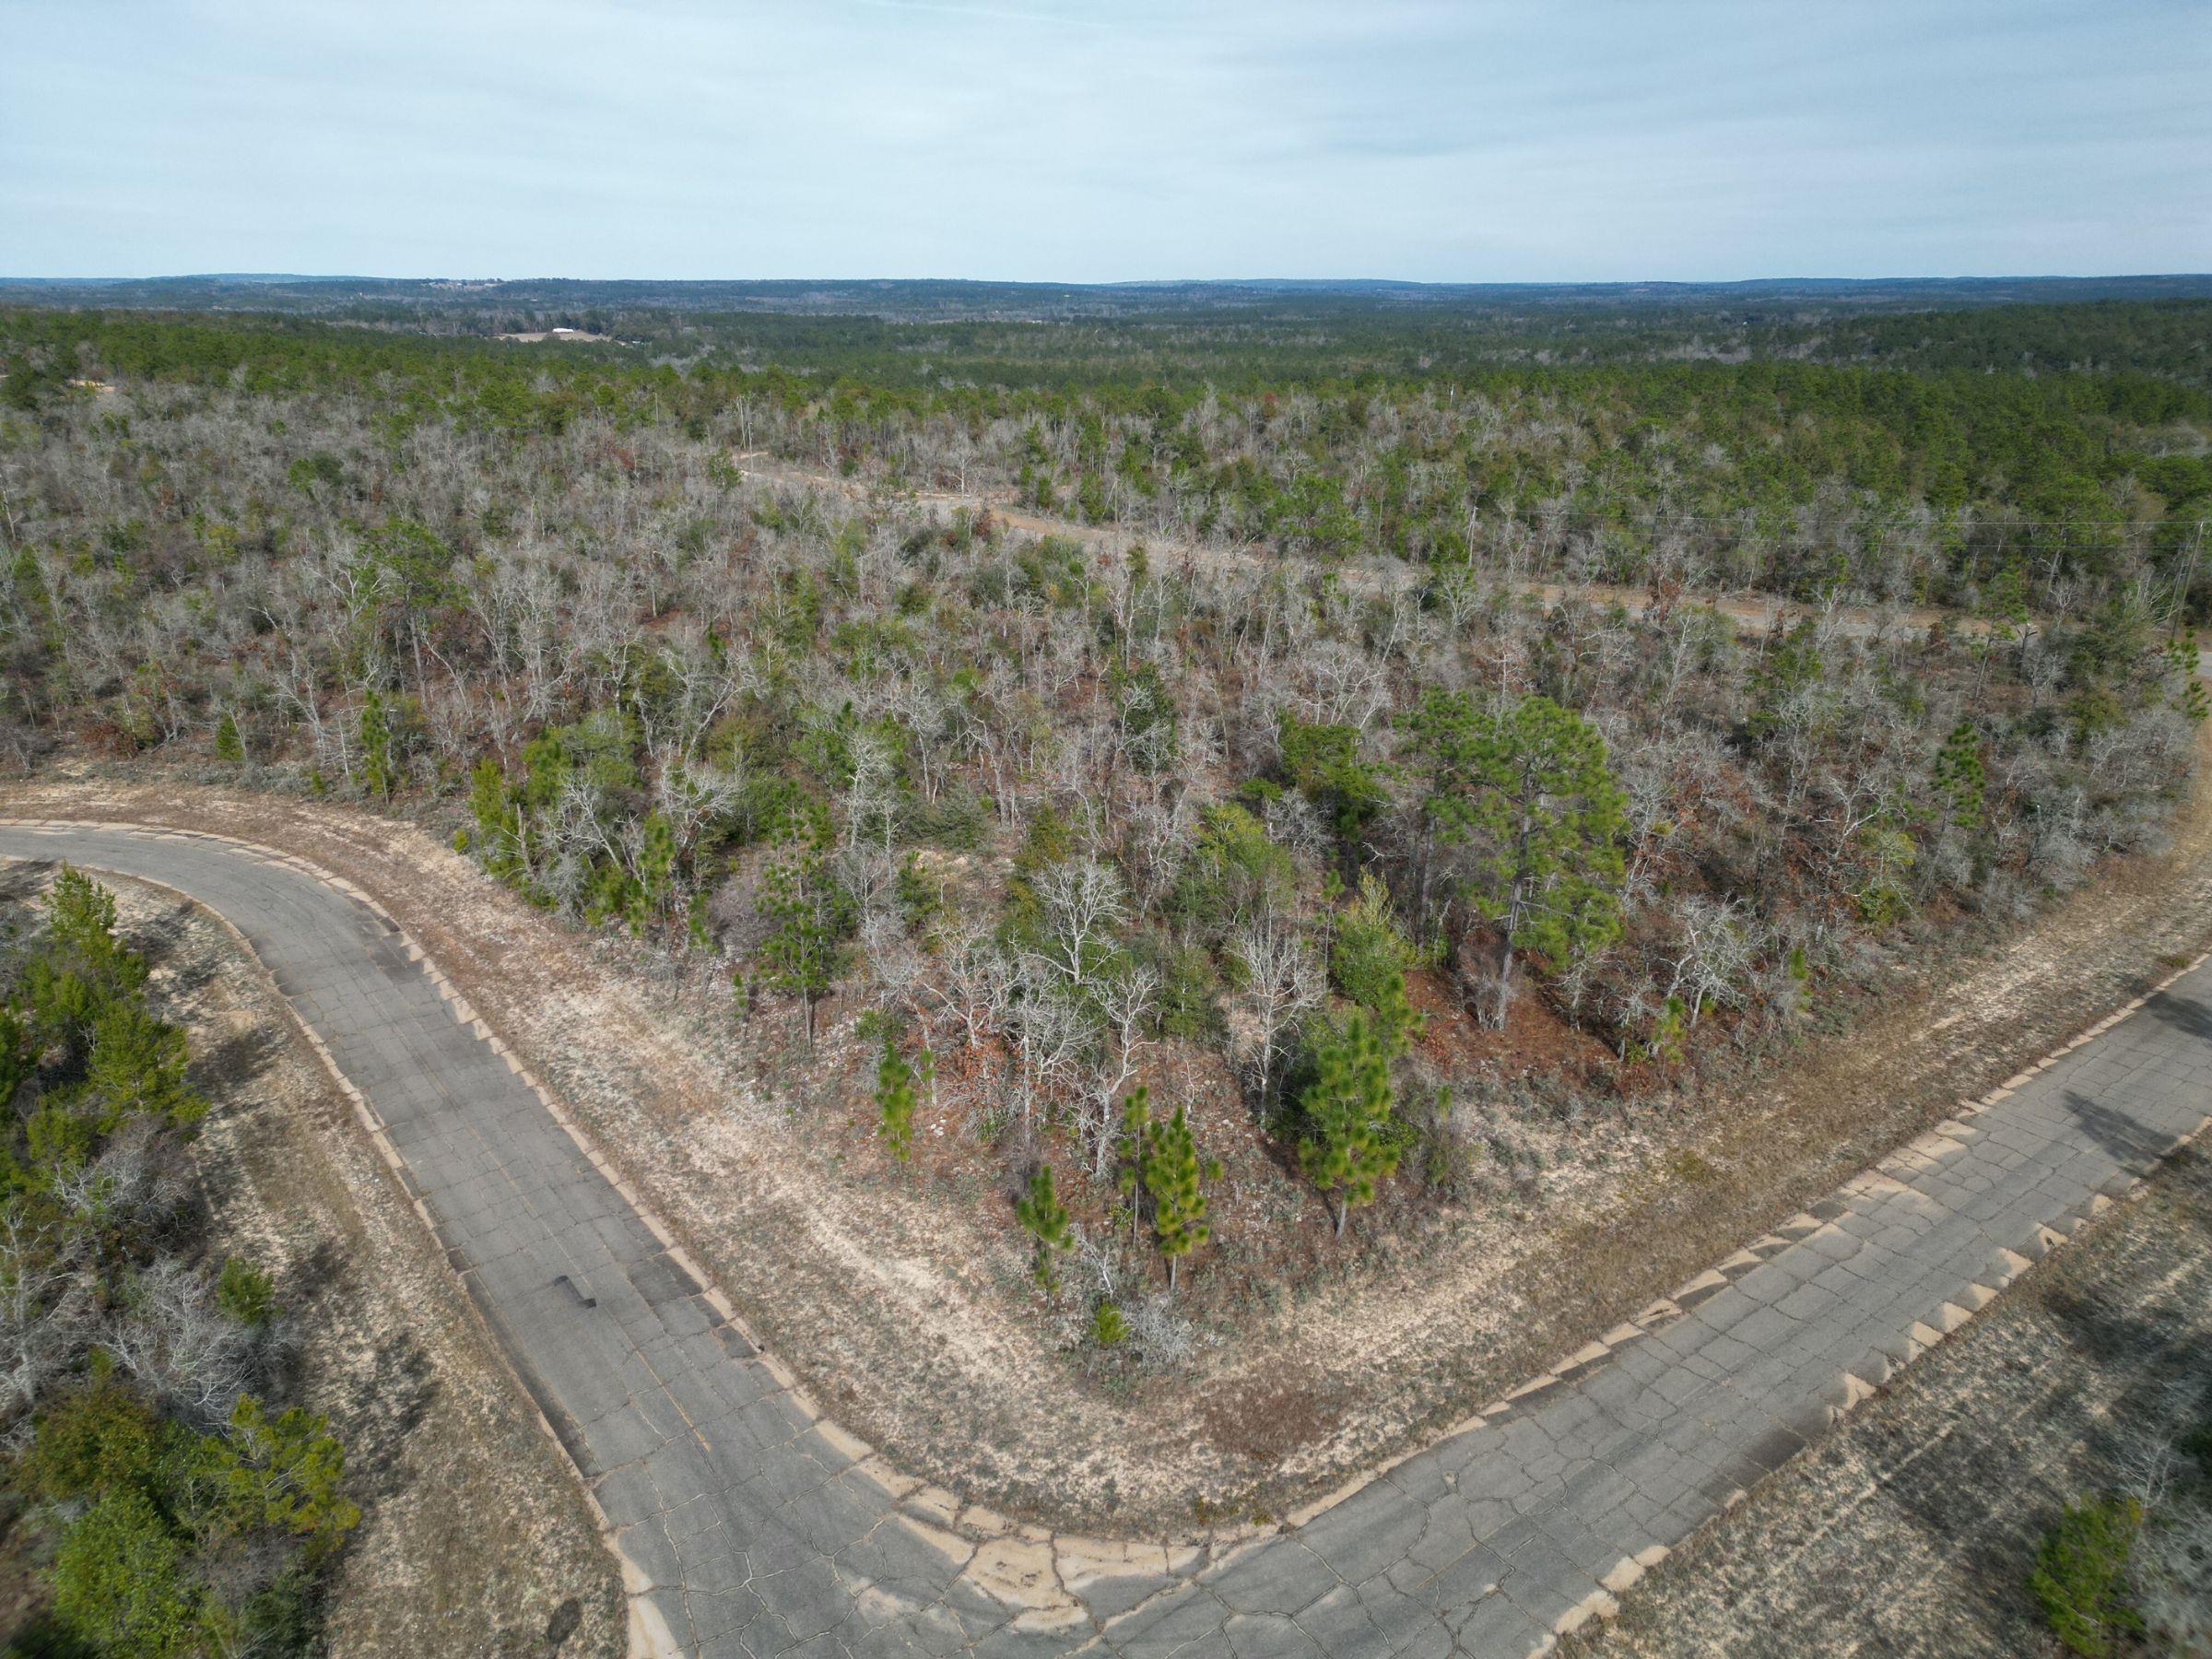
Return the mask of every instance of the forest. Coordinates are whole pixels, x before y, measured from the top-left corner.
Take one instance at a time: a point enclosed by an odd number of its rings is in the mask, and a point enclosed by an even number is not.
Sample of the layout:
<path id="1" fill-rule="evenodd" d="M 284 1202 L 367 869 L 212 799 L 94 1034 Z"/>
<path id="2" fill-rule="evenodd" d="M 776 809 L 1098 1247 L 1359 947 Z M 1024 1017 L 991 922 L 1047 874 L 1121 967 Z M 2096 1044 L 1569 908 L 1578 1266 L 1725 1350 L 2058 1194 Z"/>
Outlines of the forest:
<path id="1" fill-rule="evenodd" d="M 1409 1216 L 1509 1194 L 1594 1115 L 1651 1108 L 1834 1026 L 1947 940 L 2016 928 L 2107 860 L 2159 846 L 2206 711 L 2192 629 L 2211 604 L 2212 397 L 2188 352 L 2206 307 L 2135 301 L 1825 320 L 1822 354 L 1782 326 L 1735 362 L 1621 316 L 1642 355 L 1566 363 L 1438 351 L 1435 319 L 903 323 L 876 318 L 660 318 L 629 346 L 544 347 L 311 320 L 18 310 L 0 317 L 0 759 L 127 766 L 417 817 L 531 905 L 646 946 L 720 995 L 766 1099 L 829 1071 L 866 1166 L 947 1203 L 993 1206 L 1081 1352 L 1106 1365 L 1171 1366 L 1191 1329 L 1276 1277 L 1382 1243 Z M 1794 601 L 1788 621 L 1748 630 L 1719 600 L 1750 593 Z M 1097 1266 L 1117 1231 L 1144 1241 L 1135 1265 Z M 1112 541 L 1016 524 L 1009 512 L 1115 533 Z"/>
<path id="2" fill-rule="evenodd" d="M 388 444 L 425 423 L 527 438 L 593 418 L 621 431 L 665 427 L 903 486 L 1015 490 L 1027 504 L 1159 536 L 1246 542 L 1320 558 L 1383 554 L 1426 567 L 1460 560 L 1584 580 L 1685 584 L 2071 615 L 2084 595 L 2138 579 L 2171 582 L 2193 616 L 2207 604 L 2202 531 L 2212 499 L 2212 392 L 2171 374 L 1991 372 L 1994 358 L 2075 351 L 2186 365 L 2212 304 L 2084 306 L 2055 342 L 2048 307 L 1860 320 L 1833 333 L 1851 362 L 1651 360 L 1600 365 L 1489 364 L 1406 370 L 1430 355 L 1419 325 L 1368 317 L 1358 338 L 1222 332 L 1205 320 L 1144 326 L 904 325 L 867 318 L 745 320 L 758 336 L 679 361 L 640 347 L 609 360 L 597 347 L 535 347 L 364 331 L 316 322 L 154 321 L 124 313 L 11 313 L 0 400 L 21 411 L 88 374 L 269 393 L 359 391 Z"/>

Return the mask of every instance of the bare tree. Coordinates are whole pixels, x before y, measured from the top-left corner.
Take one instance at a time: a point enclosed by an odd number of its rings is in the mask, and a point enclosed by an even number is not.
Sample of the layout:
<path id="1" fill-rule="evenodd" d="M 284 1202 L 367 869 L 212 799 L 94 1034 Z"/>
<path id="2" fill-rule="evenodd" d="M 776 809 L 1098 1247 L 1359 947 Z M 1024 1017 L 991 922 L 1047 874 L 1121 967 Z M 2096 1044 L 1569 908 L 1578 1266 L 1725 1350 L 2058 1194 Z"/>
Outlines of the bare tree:
<path id="1" fill-rule="evenodd" d="M 1090 1064 L 1087 1081 L 1088 1131 L 1093 1143 L 1093 1174 L 1102 1178 L 1111 1165 L 1120 1129 L 1119 1107 L 1124 1093 L 1137 1075 L 1140 1054 L 1147 1045 L 1145 1030 L 1155 1005 L 1159 976 L 1147 966 L 1128 964 L 1099 984 L 1096 998 L 1103 1037 Z"/>
<path id="2" fill-rule="evenodd" d="M 100 1343 L 118 1368 L 186 1420 L 208 1430 L 227 1421 L 238 1398 L 258 1380 L 267 1350 L 264 1332 L 241 1324 L 218 1307 L 206 1276 L 174 1258 L 164 1258 L 138 1276 L 125 1302 L 102 1328 Z"/>
<path id="3" fill-rule="evenodd" d="M 1263 1112 L 1270 1104 L 1274 1061 L 1282 1038 L 1324 1000 L 1324 985 L 1316 957 L 1292 921 L 1271 909 L 1248 923 L 1238 934 L 1233 946 L 1245 970 L 1244 982 L 1237 995 L 1231 1032 L 1241 1057 L 1254 1065 L 1256 1072 L 1256 1099 Z"/>
<path id="4" fill-rule="evenodd" d="M 1114 932 L 1126 916 L 1124 887 L 1114 869 L 1092 856 L 1083 854 L 1045 870 L 1034 885 L 1043 914 L 1043 941 L 1034 956 L 1072 992 L 1079 993 L 1099 978 L 1104 959 L 1114 944 Z"/>

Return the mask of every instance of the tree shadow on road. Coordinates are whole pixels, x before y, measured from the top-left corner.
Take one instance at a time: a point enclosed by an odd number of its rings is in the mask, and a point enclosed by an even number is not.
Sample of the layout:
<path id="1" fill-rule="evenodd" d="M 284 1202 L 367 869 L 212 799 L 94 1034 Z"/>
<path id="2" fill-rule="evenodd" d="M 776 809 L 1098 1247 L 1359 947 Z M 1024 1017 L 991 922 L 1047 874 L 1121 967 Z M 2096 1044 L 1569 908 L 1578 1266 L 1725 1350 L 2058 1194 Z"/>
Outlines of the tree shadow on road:
<path id="1" fill-rule="evenodd" d="M 2158 994 L 2146 1002 L 2141 1013 L 2155 1023 L 2171 1028 L 2204 1041 L 2212 1042 L 2212 1005 L 2193 994 L 2183 994 L 2171 990 Z"/>
<path id="2" fill-rule="evenodd" d="M 2148 1126 L 2132 1115 L 2092 1100 L 2076 1090 L 2068 1089 L 2064 1094 L 2064 1104 L 2093 1142 L 2123 1163 L 2132 1165 L 2160 1157 L 2173 1139 L 2171 1133 Z"/>

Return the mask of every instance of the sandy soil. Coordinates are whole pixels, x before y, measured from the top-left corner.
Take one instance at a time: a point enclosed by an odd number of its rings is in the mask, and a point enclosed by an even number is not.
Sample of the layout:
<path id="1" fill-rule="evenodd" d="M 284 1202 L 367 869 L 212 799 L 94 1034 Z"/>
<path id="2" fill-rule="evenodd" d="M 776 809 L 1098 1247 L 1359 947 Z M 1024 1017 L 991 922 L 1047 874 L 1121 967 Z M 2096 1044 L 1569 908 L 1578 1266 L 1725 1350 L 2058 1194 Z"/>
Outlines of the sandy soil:
<path id="1" fill-rule="evenodd" d="M 885 1181 L 877 1160 L 845 1159 L 807 1126 L 837 1094 L 838 1045 L 766 1100 L 743 1085 L 719 981 L 695 982 L 624 940 L 571 934 L 513 899 L 423 830 L 348 808 L 211 788 L 87 778 L 9 786 L 0 813 L 173 823 L 283 846 L 359 882 L 425 944 L 492 1025 L 526 1054 L 699 1255 L 827 1411 L 913 1474 L 1046 1525 L 1125 1535 L 1194 1532 L 1194 1519 L 1277 1515 L 1408 1447 L 1601 1333 L 2079 1030 L 2212 937 L 2212 794 L 2201 786 L 2170 853 L 2106 873 L 2010 946 L 1905 983 L 1848 1037 L 1810 1043 L 1782 1074 L 1659 1112 L 1583 1124 L 1571 1151 L 1519 1198 L 1455 1209 L 1415 1242 L 1386 1243 L 1359 1263 L 1239 1316 L 1181 1372 L 1137 1386 L 1101 1387 L 1057 1350 L 1026 1283 L 1026 1259 L 987 1193 Z M 1253 1199 L 1230 1187 L 1217 1213 Z"/>
<path id="2" fill-rule="evenodd" d="M 329 1417 L 347 1446 L 350 1488 L 365 1517 L 334 1572 L 327 1632 L 333 1655 L 612 1655 L 627 1653 L 626 1613 L 618 1571 L 560 1454 L 526 1413 L 447 1265 L 256 964 L 207 912 L 159 888 L 112 877 L 123 931 L 155 966 L 148 991 L 168 1017 L 187 1026 L 194 1056 L 192 1077 L 213 1105 L 196 1143 L 197 1172 L 212 1215 L 212 1253 L 242 1254 L 276 1273 L 279 1299 L 297 1344 L 294 1363 L 300 1400 Z M 0 880 L 27 886 L 19 871 Z"/>
<path id="3" fill-rule="evenodd" d="M 1008 491 L 973 492 L 920 489 L 892 493 L 934 513 L 987 511 L 994 521 L 1028 534 L 1073 541 L 1119 559 L 1141 544 L 1156 568 L 1187 568 L 1212 573 L 1253 575 L 1281 569 L 1320 570 L 1314 562 L 1292 560 L 1259 546 L 1181 540 L 1146 535 L 1117 523 L 1092 524 L 1044 515 L 1016 507 Z M 1943 621 L 1962 634 L 1987 634 L 1990 622 L 1928 606 L 1811 606 L 1767 594 L 1699 592 L 1676 594 L 1667 603 L 1706 606 L 1729 618 L 1745 633 L 1760 633 L 1820 616 L 1847 636 L 1867 638 L 1900 632 L 1923 634 Z M 1571 601 L 1641 618 L 1658 603 L 1649 587 L 1526 581 L 1512 584 L 1512 592 L 1547 610 Z M 759 452 L 747 452 L 735 457 L 749 478 L 806 490 L 832 490 L 855 500 L 882 492 L 882 484 L 863 477 L 846 478 L 808 469 Z M 1378 593 L 1408 585 L 1414 568 L 1394 559 L 1362 562 L 1348 560 L 1328 567 L 1342 579 Z M 2212 647 L 2202 657 L 2212 670 Z"/>
<path id="4" fill-rule="evenodd" d="M 2150 1178 L 2138 1203 L 2121 1207 L 2018 1283 L 1977 1319 L 1726 1518 L 1703 1530 L 1625 1597 L 1618 1620 L 1571 1638 L 1564 1652 L 1574 1659 L 1662 1659 L 1716 1653 L 1777 1659 L 1846 1653 L 1936 1659 L 2023 1659 L 2064 1651 L 2041 1624 L 2023 1586 L 2040 1536 L 2081 1493 L 2125 1486 L 2132 1441 L 2143 1427 L 2163 1426 L 2161 1390 L 2192 1369 L 2201 1383 L 2212 1345 L 2212 1161 L 2187 1152 Z"/>

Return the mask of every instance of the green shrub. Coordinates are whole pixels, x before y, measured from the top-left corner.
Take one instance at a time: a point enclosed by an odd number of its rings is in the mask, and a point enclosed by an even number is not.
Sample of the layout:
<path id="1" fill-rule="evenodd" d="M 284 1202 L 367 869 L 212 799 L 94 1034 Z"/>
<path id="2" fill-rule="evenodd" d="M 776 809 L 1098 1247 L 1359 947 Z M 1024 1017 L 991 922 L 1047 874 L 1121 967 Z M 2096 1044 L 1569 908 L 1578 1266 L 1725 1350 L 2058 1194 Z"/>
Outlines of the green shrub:
<path id="1" fill-rule="evenodd" d="M 155 1658 L 198 1652 L 199 1600 L 188 1583 L 189 1542 L 171 1528 L 145 1492 L 125 1487 L 102 1495 L 67 1527 L 56 1552 L 53 1571 L 56 1615 L 68 1633 L 104 1653 Z"/>
<path id="2" fill-rule="evenodd" d="M 53 1503 L 70 1506 L 53 1558 L 53 1616 L 29 1651 L 131 1655 L 143 1659 L 215 1653 L 306 1652 L 312 1637 L 312 1574 L 359 1522 L 359 1511 L 341 1494 L 345 1457 L 322 1418 L 294 1408 L 271 1418 L 251 1396 L 241 1399 L 225 1433 L 203 1435 L 159 1416 L 129 1388 L 107 1380 L 65 1397 L 41 1417 L 19 1473 L 25 1489 Z"/>
<path id="3" fill-rule="evenodd" d="M 958 785 L 947 788 L 934 803 L 917 795 L 907 797 L 900 806 L 900 834 L 907 840 L 955 852 L 975 851 L 987 841 L 994 818 L 990 802 L 971 790 Z"/>
<path id="4" fill-rule="evenodd" d="M 1362 877 L 1357 895 L 1338 914 L 1330 959 L 1331 975 L 1344 995 L 1372 1011 L 1386 998 L 1393 981 L 1400 981 L 1416 959 L 1413 949 L 1392 912 L 1388 888 L 1381 879 L 1371 873 Z"/>
<path id="5" fill-rule="evenodd" d="M 1212 955 L 1200 947 L 1162 945 L 1153 954 L 1159 981 L 1156 1006 L 1160 1031 L 1170 1037 L 1185 1041 L 1201 1041 L 1216 1035 L 1223 1026 L 1219 1003 L 1220 977 Z"/>
<path id="6" fill-rule="evenodd" d="M 1338 915 L 1330 960 L 1331 974 L 1341 994 L 1374 1016 L 1386 1053 L 1395 1055 L 1408 1036 L 1418 1035 L 1422 1021 L 1409 1002 L 1405 977 L 1419 958 L 1393 914 L 1389 892 L 1382 881 L 1371 873 L 1363 876 L 1357 895 Z"/>
<path id="7" fill-rule="evenodd" d="M 2113 1653 L 2117 1642 L 2143 1632 L 2143 1619 L 2125 1600 L 2125 1579 L 2130 1552 L 2142 1523 L 2141 1505 L 2131 1498 L 2088 1500 L 2071 1507 L 2042 1539 L 2027 1585 L 2044 1618 L 2065 1647 L 2089 1659 Z"/>
<path id="8" fill-rule="evenodd" d="M 1040 806 L 1027 827 L 1022 845 L 1013 861 L 1016 876 L 1026 880 L 1074 856 L 1077 848 L 1077 836 L 1065 815 L 1049 803 Z"/>
<path id="9" fill-rule="evenodd" d="M 1287 710 L 1279 716 L 1279 743 L 1284 774 L 1288 782 L 1330 816 L 1337 833 L 1347 840 L 1355 837 L 1389 802 L 1380 774 L 1360 759 L 1360 735 L 1354 725 L 1307 723 Z"/>
<path id="10" fill-rule="evenodd" d="M 1266 911 L 1280 911 L 1293 902 L 1296 891 L 1296 865 L 1288 851 L 1270 839 L 1261 822 L 1242 806 L 1224 802 L 1205 808 L 1193 851 L 1180 877 L 1171 903 L 1182 924 L 1210 938 L 1222 938 L 1240 924 Z"/>
<path id="11" fill-rule="evenodd" d="M 1131 764 L 1147 772 L 1159 771 L 1173 762 L 1179 751 L 1178 715 L 1173 695 L 1156 664 L 1145 663 L 1129 667 L 1116 665 L 1108 675 L 1108 689 L 1112 696 L 1126 753 Z"/>
<path id="12" fill-rule="evenodd" d="M 272 1277 L 241 1258 L 227 1257 L 216 1286 L 217 1303 L 229 1318 L 252 1329 L 267 1325 L 276 1313 Z"/>
<path id="13" fill-rule="evenodd" d="M 27 1524 L 52 1538 L 36 1546 L 53 1597 L 37 1627 L 18 1632 L 9 1654 L 170 1656 L 312 1652 L 317 1642 L 316 1571 L 359 1522 L 359 1510 L 343 1495 L 344 1453 L 322 1418 L 294 1408 L 270 1416 L 252 1395 L 239 1398 L 228 1423 L 213 1433 L 165 1417 L 121 1379 L 88 1331 L 64 1352 L 75 1385 L 51 1389 L 9 1475 L 18 1491 L 35 1502 Z M 146 965 L 117 939 L 113 895 L 76 873 L 65 871 L 49 902 L 47 923 L 0 1007 L 0 1176 L 10 1207 L 98 1269 L 106 1294 L 126 1293 L 138 1275 L 178 1252 L 160 1212 L 106 1206 L 81 1211 L 59 1202 L 65 1178 L 98 1159 L 110 1138 L 133 1120 L 153 1124 L 159 1156 L 171 1156 L 206 1105 L 187 1086 L 184 1036 L 152 1015 L 139 994 Z M 223 1314 L 245 1327 L 266 1326 L 277 1314 L 271 1277 L 242 1260 L 229 1259 L 210 1288 Z"/>

